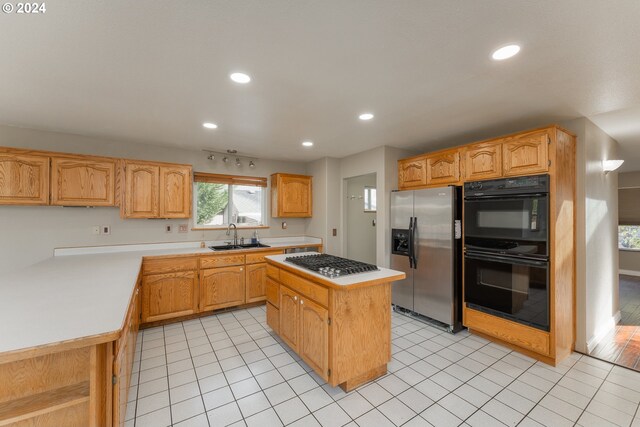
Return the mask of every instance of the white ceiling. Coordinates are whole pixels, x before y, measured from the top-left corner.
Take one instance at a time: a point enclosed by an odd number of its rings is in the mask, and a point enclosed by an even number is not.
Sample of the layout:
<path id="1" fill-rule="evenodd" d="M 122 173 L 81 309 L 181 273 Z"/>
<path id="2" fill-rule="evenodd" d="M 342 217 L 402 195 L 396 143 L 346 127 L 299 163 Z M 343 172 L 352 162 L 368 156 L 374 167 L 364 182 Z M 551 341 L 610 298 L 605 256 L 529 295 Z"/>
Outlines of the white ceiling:
<path id="1" fill-rule="evenodd" d="M 593 117 L 606 112 L 623 110 L 623 115 L 596 122 L 607 132 L 609 126 L 629 131 L 618 137 L 626 152 L 640 151 L 640 1 L 634 0 L 541 0 L 534 1 L 488 0 L 427 1 L 423 0 L 245 0 L 223 1 L 112 0 L 106 1 L 48 1 L 46 15 L 34 16 L 0 14 L 0 123 L 162 145 L 218 150 L 232 148 L 253 156 L 308 161 L 324 156 L 340 157 L 381 145 L 426 150 L 581 116 Z M 511 41 L 522 45 L 521 54 L 510 60 L 496 63 L 489 58 L 493 49 Z M 249 73 L 254 80 L 246 87 L 231 83 L 227 74 L 239 70 Z M 371 110 L 376 116 L 370 123 L 357 120 L 358 113 Z M 206 131 L 200 124 L 213 120 L 220 128 Z M 312 139 L 316 145 L 310 150 L 299 146 L 303 139 Z"/>

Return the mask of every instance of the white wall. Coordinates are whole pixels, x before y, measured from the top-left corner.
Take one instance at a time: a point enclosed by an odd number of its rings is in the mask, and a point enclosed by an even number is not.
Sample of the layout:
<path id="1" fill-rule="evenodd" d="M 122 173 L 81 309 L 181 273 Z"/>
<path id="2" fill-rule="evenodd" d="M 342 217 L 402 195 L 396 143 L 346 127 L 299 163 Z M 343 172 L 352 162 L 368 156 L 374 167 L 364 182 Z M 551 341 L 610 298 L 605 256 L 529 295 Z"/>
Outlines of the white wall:
<path id="1" fill-rule="evenodd" d="M 372 264 L 376 264 L 376 227 L 373 222 L 377 220 L 377 212 L 365 212 L 364 199 L 364 195 L 365 187 L 376 187 L 376 174 L 368 174 L 362 176 L 352 177 L 345 180 L 346 186 L 346 192 L 344 201 L 346 210 L 346 222 L 347 246 L 346 257 L 352 259 Z"/>
<path id="2" fill-rule="evenodd" d="M 623 250 L 619 250 L 619 268 L 622 273 L 640 276 L 640 251 Z M 640 187 L 640 172 L 632 172 L 620 173 L 618 177 L 618 188 L 636 188 Z"/>
<path id="3" fill-rule="evenodd" d="M 562 124 L 577 135 L 576 170 L 576 244 L 576 351 L 588 352 L 606 332 L 615 326 L 615 317 L 618 311 L 618 255 L 617 244 L 618 192 L 617 173 L 603 174 L 602 167 L 602 160 L 616 158 L 618 143 L 585 117 Z"/>
<path id="4" fill-rule="evenodd" d="M 314 187 L 318 182 L 322 186 L 327 186 L 320 191 L 326 192 L 326 199 L 323 204 L 321 197 L 314 196 L 314 216 L 310 221 L 306 234 L 323 238 L 325 242 L 325 252 L 339 256 L 347 256 L 345 232 L 346 225 L 345 202 L 346 193 L 342 181 L 347 178 L 376 173 L 377 200 L 378 204 L 376 234 L 376 264 L 388 267 L 390 259 L 391 244 L 390 233 L 390 215 L 389 196 L 391 191 L 397 189 L 397 160 L 416 154 L 410 151 L 383 146 L 340 159 L 330 158 L 321 159 L 308 165 L 308 172 L 314 176 Z M 335 228 L 338 236 L 333 237 L 330 232 Z"/>
<path id="5" fill-rule="evenodd" d="M 177 232 L 177 225 L 188 222 L 191 229 L 192 220 L 120 220 L 118 208 L 83 208 L 0 206 L 0 273 L 37 262 L 51 256 L 55 247 L 62 247 L 137 243 L 220 240 L 225 238 L 224 231 L 192 231 L 182 234 Z M 175 148 L 166 148 L 144 144 L 125 142 L 67 134 L 4 126 L 0 126 L 0 146 L 38 149 L 65 152 L 192 164 L 195 171 L 268 177 L 273 172 L 307 173 L 306 163 L 285 162 L 269 160 L 256 160 L 256 168 L 250 170 L 246 165 L 239 169 L 235 165 L 206 160 L 206 152 Z M 305 234 L 308 220 L 291 218 L 287 220 L 288 228 L 282 231 L 280 219 L 270 219 L 271 229 L 259 230 L 261 236 L 296 236 Z M 90 233 L 93 225 L 111 225 L 111 235 L 94 236 Z M 174 232 L 170 234 L 164 232 L 164 224 L 174 224 Z M 239 231 L 240 236 L 250 237 L 253 230 Z"/>

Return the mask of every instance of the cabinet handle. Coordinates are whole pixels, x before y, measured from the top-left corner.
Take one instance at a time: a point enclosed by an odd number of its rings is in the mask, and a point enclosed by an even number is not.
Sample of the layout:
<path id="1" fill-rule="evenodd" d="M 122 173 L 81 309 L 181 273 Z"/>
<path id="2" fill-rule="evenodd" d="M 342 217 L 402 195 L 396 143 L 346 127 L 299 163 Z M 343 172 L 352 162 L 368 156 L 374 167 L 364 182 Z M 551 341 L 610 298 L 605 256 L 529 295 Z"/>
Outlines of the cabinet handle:
<path id="1" fill-rule="evenodd" d="M 302 300 L 300 300 L 300 304 L 304 304 L 304 301 Z"/>
<path id="2" fill-rule="evenodd" d="M 294 301 L 297 301 L 298 299 L 298 297 L 296 296 L 294 296 Z"/>
<path id="3" fill-rule="evenodd" d="M 243 271 L 243 268 L 238 269 L 241 271 Z"/>

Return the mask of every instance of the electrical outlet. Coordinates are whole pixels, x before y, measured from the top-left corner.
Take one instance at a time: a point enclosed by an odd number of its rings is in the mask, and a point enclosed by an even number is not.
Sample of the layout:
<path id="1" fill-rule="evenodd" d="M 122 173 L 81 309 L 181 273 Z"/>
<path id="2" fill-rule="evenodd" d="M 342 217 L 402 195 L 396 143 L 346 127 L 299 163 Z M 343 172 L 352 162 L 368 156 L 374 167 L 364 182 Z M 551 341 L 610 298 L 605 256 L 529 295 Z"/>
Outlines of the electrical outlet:
<path id="1" fill-rule="evenodd" d="M 105 225 L 101 226 L 101 234 L 105 235 L 109 235 L 111 232 L 110 226 L 108 225 Z"/>
<path id="2" fill-rule="evenodd" d="M 168 233 L 172 233 L 173 229 L 172 230 L 172 225 L 170 224 L 166 224 L 165 227 L 165 232 Z"/>
<path id="3" fill-rule="evenodd" d="M 100 226 L 92 226 L 91 228 L 93 236 L 94 235 L 99 235 L 100 233 Z"/>
<path id="4" fill-rule="evenodd" d="M 179 224 L 179 233 L 187 233 L 188 231 L 188 224 Z"/>
<path id="5" fill-rule="evenodd" d="M 286 221 L 283 221 L 281 227 L 282 225 L 282 229 L 287 229 L 287 225 Z"/>

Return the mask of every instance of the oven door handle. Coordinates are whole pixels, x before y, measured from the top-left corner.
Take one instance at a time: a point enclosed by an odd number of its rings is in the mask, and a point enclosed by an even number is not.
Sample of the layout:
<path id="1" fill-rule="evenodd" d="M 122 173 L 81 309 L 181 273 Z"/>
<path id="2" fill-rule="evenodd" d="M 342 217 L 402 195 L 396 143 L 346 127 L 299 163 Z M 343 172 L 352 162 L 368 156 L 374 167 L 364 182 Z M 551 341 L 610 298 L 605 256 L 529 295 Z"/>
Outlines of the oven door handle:
<path id="1" fill-rule="evenodd" d="M 548 193 L 529 193 L 527 194 L 523 194 L 501 195 L 469 195 L 464 198 L 466 201 L 487 200 L 499 200 L 520 199 L 537 198 L 541 198 L 548 197 Z"/>
<path id="2" fill-rule="evenodd" d="M 475 253 L 472 254 L 467 252 L 465 255 L 466 260 L 467 259 L 504 263 L 520 265 L 534 266 L 539 267 L 547 267 L 549 262 L 515 257 L 511 257 L 492 255 L 483 255 Z"/>

